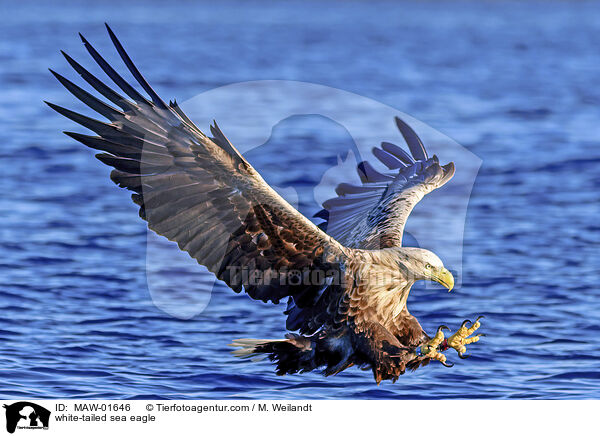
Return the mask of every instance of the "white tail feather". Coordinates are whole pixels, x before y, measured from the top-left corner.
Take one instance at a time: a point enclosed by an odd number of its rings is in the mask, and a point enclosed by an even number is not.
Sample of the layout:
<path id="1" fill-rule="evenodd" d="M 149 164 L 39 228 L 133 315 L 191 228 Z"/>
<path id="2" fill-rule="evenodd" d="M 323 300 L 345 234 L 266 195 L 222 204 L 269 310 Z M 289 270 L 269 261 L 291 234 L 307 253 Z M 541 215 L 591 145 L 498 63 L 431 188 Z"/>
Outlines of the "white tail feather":
<path id="1" fill-rule="evenodd" d="M 243 338 L 241 339 L 234 339 L 230 345 L 231 346 L 240 348 L 232 351 L 231 352 L 234 356 L 242 358 L 247 358 L 261 354 L 255 351 L 256 347 L 263 344 L 271 342 L 284 342 L 288 339 L 273 340 L 267 339 L 257 339 Z M 265 357 L 263 356 L 259 358 L 253 358 L 252 361 L 260 361 Z"/>

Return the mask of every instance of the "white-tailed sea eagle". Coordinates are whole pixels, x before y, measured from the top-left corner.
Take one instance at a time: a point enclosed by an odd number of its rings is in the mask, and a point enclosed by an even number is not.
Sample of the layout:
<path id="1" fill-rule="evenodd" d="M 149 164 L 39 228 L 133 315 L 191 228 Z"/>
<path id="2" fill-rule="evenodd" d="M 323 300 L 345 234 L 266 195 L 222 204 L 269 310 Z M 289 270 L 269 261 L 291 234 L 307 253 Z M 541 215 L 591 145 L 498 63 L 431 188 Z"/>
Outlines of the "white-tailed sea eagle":
<path id="1" fill-rule="evenodd" d="M 353 365 L 371 369 L 377 382 L 386 379 L 396 380 L 408 368 L 413 370 L 435 359 L 448 366 L 443 350 L 454 347 L 463 358 L 466 344 L 478 341 L 480 335 L 470 336 L 481 324 L 465 321 L 454 335 L 445 339 L 441 325 L 433 337 L 428 336 L 406 306 L 409 291 L 416 280 L 431 280 L 451 289 L 455 280 L 436 255 L 424 249 L 401 246 L 403 231 L 408 216 L 415 205 L 426 194 L 448 182 L 454 174 L 454 163 L 441 166 L 436 156 L 429 157 L 421 141 L 411 127 L 396 117 L 396 123 L 411 153 L 386 141 L 372 152 L 390 170 L 386 173 L 377 172 L 366 160 L 356 168 L 363 183 L 359 186 L 340 184 L 336 191 L 339 196 L 323 203 L 324 209 L 315 216 L 325 220 L 319 227 L 302 215 L 273 190 L 228 140 L 215 123 L 210 129 L 212 137 L 204 135 L 174 102 L 165 103 L 143 78 L 111 30 L 107 26 L 110 37 L 125 65 L 147 95 L 142 95 L 109 65 L 85 38 L 80 36 L 89 54 L 126 97 L 116 92 L 63 52 L 66 59 L 79 75 L 106 100 L 101 100 L 54 71 L 56 78 L 76 97 L 109 121 L 102 122 L 50 103 L 51 108 L 94 132 L 95 136 L 66 132 L 71 137 L 91 148 L 102 151 L 95 157 L 114 168 L 110 178 L 117 184 L 134 192 L 132 197 L 151 230 L 171 240 L 237 292 L 245 291 L 251 298 L 276 303 L 286 298 L 287 329 L 294 332 L 279 340 L 238 339 L 234 341 L 239 356 L 264 354 L 277 364 L 277 375 L 322 369 L 325 375 L 335 374 Z"/>

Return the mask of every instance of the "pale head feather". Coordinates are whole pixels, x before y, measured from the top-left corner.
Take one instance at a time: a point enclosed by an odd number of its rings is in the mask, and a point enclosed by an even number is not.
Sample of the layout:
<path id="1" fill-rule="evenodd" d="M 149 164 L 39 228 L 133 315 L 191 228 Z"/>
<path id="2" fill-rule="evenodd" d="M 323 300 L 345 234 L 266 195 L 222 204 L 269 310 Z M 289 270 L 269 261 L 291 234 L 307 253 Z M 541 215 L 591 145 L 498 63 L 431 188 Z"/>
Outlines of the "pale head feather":
<path id="1" fill-rule="evenodd" d="M 390 249 L 394 254 L 395 260 L 399 263 L 397 265 L 416 280 L 427 279 L 430 274 L 426 266 L 430 264 L 433 270 L 442 270 L 444 266 L 443 262 L 437 255 L 430 251 L 425 249 L 413 247 L 399 247 Z"/>

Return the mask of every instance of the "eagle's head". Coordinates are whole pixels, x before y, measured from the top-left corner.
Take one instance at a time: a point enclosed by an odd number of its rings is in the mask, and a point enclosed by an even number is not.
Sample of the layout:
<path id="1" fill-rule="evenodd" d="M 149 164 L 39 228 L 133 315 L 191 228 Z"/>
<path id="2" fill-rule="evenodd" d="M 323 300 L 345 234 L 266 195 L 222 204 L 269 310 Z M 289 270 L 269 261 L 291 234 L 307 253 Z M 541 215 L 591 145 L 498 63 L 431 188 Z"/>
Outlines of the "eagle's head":
<path id="1" fill-rule="evenodd" d="M 413 281 L 422 280 L 429 280 L 439 283 L 451 291 L 454 285 L 454 278 L 451 272 L 445 268 L 439 257 L 432 252 L 425 249 L 410 247 L 397 248 L 398 260 L 399 265 Z"/>

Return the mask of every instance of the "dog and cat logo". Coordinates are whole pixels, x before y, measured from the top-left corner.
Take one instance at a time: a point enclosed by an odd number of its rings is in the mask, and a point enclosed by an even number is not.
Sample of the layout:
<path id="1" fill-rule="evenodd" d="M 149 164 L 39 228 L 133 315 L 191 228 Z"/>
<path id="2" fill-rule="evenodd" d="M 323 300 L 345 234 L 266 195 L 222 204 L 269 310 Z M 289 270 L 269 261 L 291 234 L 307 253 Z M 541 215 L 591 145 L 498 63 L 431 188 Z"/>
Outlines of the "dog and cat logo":
<path id="1" fill-rule="evenodd" d="M 47 430 L 49 425 L 50 416 L 51 412 L 43 407 L 31 402 L 21 401 L 23 402 L 17 402 L 10 405 L 4 405 L 6 416 L 6 429 L 10 434 L 14 433 L 16 429 L 22 430 L 23 429 L 31 430 L 38 429 L 42 429 Z"/>

